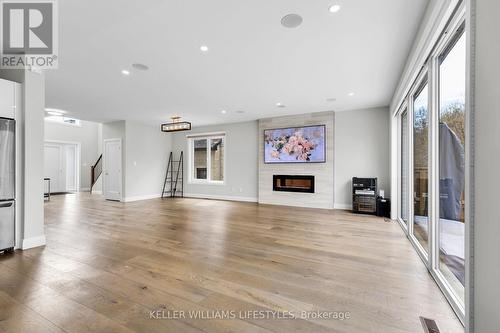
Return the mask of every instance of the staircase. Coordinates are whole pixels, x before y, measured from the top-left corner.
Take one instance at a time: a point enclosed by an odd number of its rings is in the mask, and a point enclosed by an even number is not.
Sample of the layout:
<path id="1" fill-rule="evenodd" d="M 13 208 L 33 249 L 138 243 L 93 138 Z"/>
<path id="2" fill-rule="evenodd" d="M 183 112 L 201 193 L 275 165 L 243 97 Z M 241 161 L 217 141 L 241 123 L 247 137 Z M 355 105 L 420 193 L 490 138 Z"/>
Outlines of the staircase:
<path id="1" fill-rule="evenodd" d="M 102 172 L 102 154 L 101 154 L 95 164 L 91 166 L 91 181 L 90 192 L 92 195 L 92 191 L 93 187 L 97 181 Z"/>
<path id="2" fill-rule="evenodd" d="M 163 198 L 168 197 L 183 197 L 183 173 L 184 169 L 183 164 L 183 152 L 181 151 L 179 160 L 173 160 L 173 152 L 170 152 L 164 184 L 161 197 Z"/>

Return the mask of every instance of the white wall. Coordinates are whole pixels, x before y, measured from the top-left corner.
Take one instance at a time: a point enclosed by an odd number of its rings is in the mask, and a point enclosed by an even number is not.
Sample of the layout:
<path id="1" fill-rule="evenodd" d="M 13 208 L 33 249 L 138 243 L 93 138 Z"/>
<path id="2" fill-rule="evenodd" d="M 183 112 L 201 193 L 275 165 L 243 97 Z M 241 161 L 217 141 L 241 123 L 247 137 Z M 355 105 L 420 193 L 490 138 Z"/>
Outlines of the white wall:
<path id="1" fill-rule="evenodd" d="M 191 131 L 172 134 L 172 149 L 178 158 L 180 151 L 184 151 L 185 161 L 185 194 L 190 196 L 240 200 L 249 201 L 257 201 L 258 192 L 257 187 L 258 180 L 257 176 L 258 158 L 258 121 L 245 122 L 199 127 L 195 128 Z M 226 168 L 224 185 L 210 185 L 190 184 L 187 182 L 188 178 L 187 140 L 185 135 L 200 133 L 212 133 L 215 132 L 226 132 L 225 148 Z"/>
<path id="2" fill-rule="evenodd" d="M 118 138 L 122 139 L 122 201 L 135 201 L 160 197 L 166 170 L 168 154 L 171 150 L 172 145 L 171 140 L 171 135 L 161 132 L 159 126 L 153 126 L 131 121 L 116 121 L 102 124 L 102 137 L 103 141 L 107 139 L 114 139 Z"/>
<path id="3" fill-rule="evenodd" d="M 259 203 L 330 209 L 334 209 L 334 163 L 335 165 L 334 154 L 335 147 L 334 138 L 334 120 L 335 116 L 334 112 L 322 112 L 299 115 L 269 118 L 259 120 Z M 264 164 L 264 130 L 268 129 L 307 126 L 309 125 L 326 125 L 326 163 L 298 163 L 276 164 Z M 315 193 L 298 193 L 273 191 L 273 175 L 280 175 L 310 175 L 315 176 Z"/>
<path id="4" fill-rule="evenodd" d="M 126 147 L 126 129 L 125 122 L 124 120 L 118 121 L 106 123 L 102 123 L 102 141 L 109 139 L 121 139 L 122 143 L 122 195 L 124 197 L 126 182 Z M 101 149 L 104 150 L 104 143 L 101 143 Z M 103 154 L 103 159 L 105 158 Z"/>
<path id="5" fill-rule="evenodd" d="M 104 123 L 102 129 L 102 138 L 103 140 L 107 139 L 111 139 L 120 138 L 123 140 L 125 139 L 125 121 L 123 120 L 119 121 Z M 102 145 L 101 148 L 102 150 Z"/>
<path id="6" fill-rule="evenodd" d="M 385 190 L 385 197 L 389 198 L 391 193 L 389 164 L 390 166 L 389 113 L 388 107 L 371 109 L 337 112 L 335 114 L 335 147 L 334 151 L 335 159 L 334 183 L 335 193 L 335 208 L 346 209 L 352 209 L 352 177 L 378 177 L 378 188 Z"/>
<path id="7" fill-rule="evenodd" d="M 80 169 L 80 190 L 87 191 L 90 189 L 90 173 L 91 167 L 97 160 L 100 154 L 102 135 L 102 125 L 99 123 L 85 121 L 81 121 L 81 127 L 58 123 L 45 120 L 45 141 L 62 141 L 77 142 L 81 144 Z M 97 185 L 95 190 L 101 190 Z"/>
<path id="8" fill-rule="evenodd" d="M 25 135 L 24 146 L 25 151 L 24 160 L 24 206 L 25 204 L 24 216 L 23 249 L 25 249 L 45 244 L 44 227 L 44 208 L 43 195 L 44 191 L 43 176 L 43 168 L 39 165 L 44 159 L 43 143 L 44 135 L 45 80 L 43 74 L 38 74 L 30 71 L 26 71 L 24 85 L 24 131 Z"/>
<path id="9" fill-rule="evenodd" d="M 172 142 L 171 135 L 166 133 L 161 132 L 159 126 L 152 126 L 130 121 L 126 121 L 125 125 L 126 139 L 125 167 L 126 171 L 125 201 L 132 201 L 159 197 L 161 194 L 169 154 L 171 150 Z"/>
<path id="10" fill-rule="evenodd" d="M 43 168 L 40 168 L 40 161 L 43 161 L 44 117 L 45 95 L 45 83 L 43 74 L 21 70 L 0 70 L 0 78 L 2 78 L 20 83 L 22 88 L 16 103 L 18 103 L 16 110 L 17 132 L 16 141 L 17 165 L 16 170 L 18 179 L 16 181 L 16 227 L 17 231 L 16 240 L 16 248 L 27 249 L 45 244 L 43 194 L 44 190 L 43 177 Z"/>
<path id="11" fill-rule="evenodd" d="M 328 205 L 323 205 L 322 208 L 333 208 L 350 209 L 352 205 L 351 190 L 351 180 L 353 176 L 379 178 L 379 188 L 386 190 L 386 197 L 390 197 L 389 165 L 390 161 L 389 150 L 389 113 L 388 108 L 371 109 L 348 111 L 335 113 L 335 119 L 332 112 L 318 113 L 317 115 L 328 115 L 334 130 L 329 132 L 332 136 L 329 146 L 333 147 L 333 153 L 330 164 L 318 164 L 311 167 L 322 169 L 326 180 L 320 183 L 329 184 Z M 186 135 L 201 133 L 226 132 L 226 185 L 204 185 L 187 183 L 187 157 L 185 161 L 185 173 L 186 177 L 185 192 L 190 196 L 213 198 L 223 198 L 250 201 L 257 201 L 259 196 L 259 160 L 262 150 L 259 141 L 263 135 L 262 130 L 258 128 L 258 121 L 247 122 L 198 127 L 191 131 L 172 134 L 172 149 L 177 157 L 181 150 L 187 154 L 187 142 Z M 276 118 L 284 118 L 290 126 L 307 124 L 306 117 L 315 124 L 319 121 L 311 117 L 311 114 Z M 278 167 L 284 167 L 286 172 L 296 172 L 309 173 L 311 165 L 305 171 L 303 165 L 298 166 L 302 170 L 288 170 L 295 166 L 290 164 L 281 166 L 271 165 L 263 166 L 272 168 L 274 173 L 279 173 Z M 323 119 L 322 124 L 329 121 Z"/>
<path id="12" fill-rule="evenodd" d="M 500 106 L 499 102 L 500 88 L 498 81 L 500 77 L 500 44 L 499 40 L 500 22 L 498 15 L 500 11 L 500 1 L 493 1 L 476 0 L 468 3 L 476 6 L 475 17 L 476 22 L 475 41 L 475 69 L 472 73 L 475 78 L 475 86 L 472 87 L 474 96 L 472 108 L 474 136 L 474 157 L 472 163 L 474 171 L 473 186 L 474 205 L 473 210 L 474 270 L 474 295 L 473 316 L 475 328 L 473 332 L 479 333 L 498 332 L 500 328 L 500 263 L 499 259 L 500 251 L 500 212 L 498 206 L 498 188 L 500 188 Z"/>

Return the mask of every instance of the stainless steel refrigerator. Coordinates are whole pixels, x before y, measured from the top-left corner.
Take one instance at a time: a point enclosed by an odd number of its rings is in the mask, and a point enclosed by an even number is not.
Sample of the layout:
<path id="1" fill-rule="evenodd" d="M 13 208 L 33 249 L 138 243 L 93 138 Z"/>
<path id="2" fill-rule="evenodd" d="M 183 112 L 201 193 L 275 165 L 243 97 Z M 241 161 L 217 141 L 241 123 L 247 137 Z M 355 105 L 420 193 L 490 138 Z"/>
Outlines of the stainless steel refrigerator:
<path id="1" fill-rule="evenodd" d="M 0 118 L 0 251 L 13 251 L 15 244 L 15 126 L 15 119 Z"/>

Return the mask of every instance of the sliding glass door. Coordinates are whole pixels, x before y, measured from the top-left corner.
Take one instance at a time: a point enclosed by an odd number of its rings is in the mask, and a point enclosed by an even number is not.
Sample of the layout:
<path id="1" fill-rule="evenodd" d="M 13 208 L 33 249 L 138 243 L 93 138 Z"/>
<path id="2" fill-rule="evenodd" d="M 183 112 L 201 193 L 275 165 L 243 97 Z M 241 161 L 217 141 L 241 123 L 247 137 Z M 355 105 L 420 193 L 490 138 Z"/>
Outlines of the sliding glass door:
<path id="1" fill-rule="evenodd" d="M 428 250 L 429 234 L 429 154 L 429 92 L 427 80 L 425 78 L 423 82 L 419 87 L 413 96 L 412 106 L 413 104 L 413 235 L 417 240 L 421 246 L 422 250 L 427 254 Z"/>
<path id="2" fill-rule="evenodd" d="M 468 219 L 466 212 L 468 193 L 466 183 L 467 166 L 466 159 L 467 151 L 466 68 L 466 43 L 464 11 L 463 7 L 451 21 L 449 25 L 429 56 L 420 74 L 414 82 L 400 108 L 399 116 L 399 177 L 398 192 L 400 196 L 398 208 L 398 217 L 410 240 L 461 320 L 464 320 L 464 306 L 467 259 L 465 253 L 466 228 Z"/>
<path id="3" fill-rule="evenodd" d="M 466 203 L 465 188 L 465 141 L 466 137 L 465 128 L 466 115 L 465 102 L 466 78 L 466 42 L 462 26 L 444 48 L 438 59 L 439 91 L 439 128 L 438 132 L 439 178 L 439 210 L 438 229 L 439 255 L 438 268 L 453 291 L 463 302 L 464 298 L 465 272 L 465 207 Z"/>

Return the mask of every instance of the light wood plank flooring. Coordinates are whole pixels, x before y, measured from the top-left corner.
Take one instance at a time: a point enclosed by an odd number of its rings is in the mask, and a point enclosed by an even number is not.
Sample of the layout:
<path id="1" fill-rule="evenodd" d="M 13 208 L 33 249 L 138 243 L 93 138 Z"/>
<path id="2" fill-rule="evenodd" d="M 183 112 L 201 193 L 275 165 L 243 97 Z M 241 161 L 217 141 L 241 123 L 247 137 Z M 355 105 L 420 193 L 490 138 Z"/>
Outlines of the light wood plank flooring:
<path id="1" fill-rule="evenodd" d="M 354 215 L 348 212 L 309 209 L 196 199 L 160 199 L 130 203 L 106 202 L 100 195 L 81 194 L 55 196 L 45 204 L 47 247 L 0 256 L 0 332 L 148 332 L 385 332 L 423 332 L 418 316 L 434 318 L 443 332 L 463 332 L 462 327 L 420 260 L 396 223 L 375 217 Z M 242 315 L 255 310 L 259 311 L 270 310 L 298 314 L 302 311 L 349 311 L 350 320 L 249 318 Z M 215 316 L 223 310 L 235 312 L 237 319 L 194 319 L 189 316 L 189 311 Z M 163 316 L 175 316 L 174 310 L 185 311 L 184 319 L 155 319 L 149 317 L 152 310 L 160 310 Z"/>

